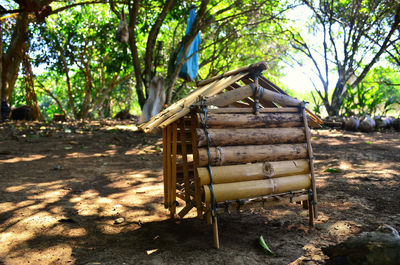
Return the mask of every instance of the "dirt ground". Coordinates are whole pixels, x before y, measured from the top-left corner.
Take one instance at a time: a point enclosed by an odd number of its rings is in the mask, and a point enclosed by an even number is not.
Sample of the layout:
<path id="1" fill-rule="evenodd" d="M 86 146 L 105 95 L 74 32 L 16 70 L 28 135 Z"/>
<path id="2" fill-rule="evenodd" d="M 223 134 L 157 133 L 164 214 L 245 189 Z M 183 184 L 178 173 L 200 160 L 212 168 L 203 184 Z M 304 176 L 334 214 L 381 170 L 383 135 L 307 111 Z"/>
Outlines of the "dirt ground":
<path id="1" fill-rule="evenodd" d="M 220 250 L 213 249 L 212 229 L 205 221 L 194 218 L 194 211 L 184 220 L 169 220 L 167 211 L 163 207 L 162 162 L 162 143 L 159 135 L 145 135 L 132 131 L 133 125 L 107 121 L 57 124 L 23 123 L 0 123 L 0 264 L 219 264 L 325 264 L 326 258 L 320 248 L 341 242 L 350 236 L 366 231 L 373 231 L 381 224 L 388 224 L 400 231 L 400 137 L 398 132 L 388 131 L 369 134 L 334 130 L 314 130 L 312 136 L 317 180 L 319 217 L 314 228 L 308 228 L 307 211 L 297 204 L 264 209 L 257 209 L 219 216 Z M 256 242 L 261 234 L 276 255 L 268 256 Z"/>

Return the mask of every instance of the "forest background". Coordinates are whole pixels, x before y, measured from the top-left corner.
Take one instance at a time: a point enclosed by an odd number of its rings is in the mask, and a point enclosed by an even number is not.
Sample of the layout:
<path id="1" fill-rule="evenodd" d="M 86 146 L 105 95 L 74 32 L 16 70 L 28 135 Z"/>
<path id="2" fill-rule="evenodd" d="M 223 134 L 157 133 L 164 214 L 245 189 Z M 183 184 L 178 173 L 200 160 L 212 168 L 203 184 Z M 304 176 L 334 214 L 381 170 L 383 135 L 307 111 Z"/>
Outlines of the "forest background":
<path id="1" fill-rule="evenodd" d="M 178 53 L 186 54 L 190 44 L 197 34 L 201 32 L 198 81 L 260 61 L 267 62 L 268 68 L 264 75 L 291 95 L 309 102 L 313 110 L 322 116 L 379 115 L 399 116 L 400 88 L 400 3 L 396 0 L 339 0 L 299 0 L 277 1 L 273 0 L 203 1 L 142 1 L 22 0 L 4 1 L 0 3 L 1 22 L 0 27 L 1 44 L 0 51 L 0 98 L 13 106 L 29 105 L 35 118 L 49 120 L 56 114 L 63 114 L 70 119 L 94 119 L 114 117 L 116 113 L 125 110 L 138 115 L 147 98 L 150 81 L 155 76 L 160 76 L 164 79 L 166 91 L 166 103 L 170 104 L 186 95 L 195 88 L 195 82 L 187 82 L 179 78 L 178 74 L 186 59 Z M 127 43 L 118 42 L 115 37 L 118 25 L 124 17 L 128 25 L 129 37 Z M 195 8 L 197 16 L 188 34 L 184 34 L 191 6 Z"/>

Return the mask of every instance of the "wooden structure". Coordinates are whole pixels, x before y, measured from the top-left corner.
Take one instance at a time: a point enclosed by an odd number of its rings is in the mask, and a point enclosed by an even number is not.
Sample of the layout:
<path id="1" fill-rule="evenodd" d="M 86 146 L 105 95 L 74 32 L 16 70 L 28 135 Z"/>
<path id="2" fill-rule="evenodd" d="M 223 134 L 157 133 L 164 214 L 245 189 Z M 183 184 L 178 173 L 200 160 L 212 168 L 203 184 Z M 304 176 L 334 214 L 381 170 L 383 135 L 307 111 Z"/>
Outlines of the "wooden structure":
<path id="1" fill-rule="evenodd" d="M 313 226 L 313 219 L 317 214 L 316 204 L 317 198 L 313 167 L 313 156 L 310 141 L 309 125 L 318 126 L 322 121 L 305 108 L 303 102 L 289 96 L 282 90 L 261 75 L 262 71 L 266 69 L 266 63 L 257 63 L 198 83 L 198 89 L 161 112 L 139 128 L 146 132 L 150 132 L 157 127 L 163 129 L 164 205 L 169 209 L 171 218 L 176 217 L 177 197 L 185 202 L 184 208 L 177 214 L 182 219 L 192 208 L 196 208 L 198 217 L 205 217 L 208 223 L 213 223 L 214 241 L 215 247 L 219 248 L 217 217 L 220 213 L 257 206 L 263 207 L 294 202 L 301 203 L 309 210 L 309 223 Z"/>

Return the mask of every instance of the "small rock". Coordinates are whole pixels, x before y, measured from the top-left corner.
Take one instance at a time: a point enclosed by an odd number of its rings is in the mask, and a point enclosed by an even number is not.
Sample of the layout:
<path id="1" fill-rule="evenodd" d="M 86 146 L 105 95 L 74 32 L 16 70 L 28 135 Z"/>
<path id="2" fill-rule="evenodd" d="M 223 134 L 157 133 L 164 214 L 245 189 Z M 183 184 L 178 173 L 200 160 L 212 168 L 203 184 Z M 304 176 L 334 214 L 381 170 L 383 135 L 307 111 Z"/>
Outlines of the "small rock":
<path id="1" fill-rule="evenodd" d="M 124 222 L 126 220 L 124 218 L 120 217 L 121 218 L 117 218 L 114 222 L 114 224 L 120 224 Z"/>

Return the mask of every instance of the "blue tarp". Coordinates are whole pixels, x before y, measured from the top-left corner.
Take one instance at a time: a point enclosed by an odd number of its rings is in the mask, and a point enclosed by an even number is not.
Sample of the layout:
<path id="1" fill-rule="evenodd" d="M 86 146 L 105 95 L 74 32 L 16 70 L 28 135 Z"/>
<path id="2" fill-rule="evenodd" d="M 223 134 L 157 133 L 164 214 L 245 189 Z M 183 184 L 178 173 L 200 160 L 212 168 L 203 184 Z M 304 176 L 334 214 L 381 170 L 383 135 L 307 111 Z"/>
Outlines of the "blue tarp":
<path id="1" fill-rule="evenodd" d="M 199 60 L 198 49 L 201 42 L 200 36 L 200 32 L 199 32 L 194 39 L 190 45 L 187 53 L 186 58 L 189 58 L 181 69 L 179 74 L 179 78 L 180 77 L 187 81 L 194 81 L 197 75 L 199 67 Z M 195 7 L 192 7 L 189 14 L 189 17 L 186 30 L 186 35 L 188 34 L 193 23 L 196 17 Z M 182 52 L 182 48 L 178 56 L 178 62 L 179 60 Z"/>

